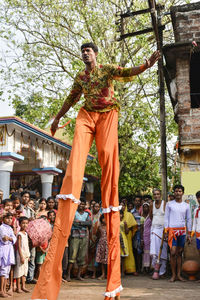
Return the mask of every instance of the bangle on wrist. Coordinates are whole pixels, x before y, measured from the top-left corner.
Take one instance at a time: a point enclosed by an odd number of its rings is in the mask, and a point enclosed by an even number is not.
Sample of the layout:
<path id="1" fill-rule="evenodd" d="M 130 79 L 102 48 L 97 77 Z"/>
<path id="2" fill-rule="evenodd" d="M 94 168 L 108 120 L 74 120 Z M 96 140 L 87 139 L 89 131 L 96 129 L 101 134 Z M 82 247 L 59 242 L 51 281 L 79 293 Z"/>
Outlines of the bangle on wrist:
<path id="1" fill-rule="evenodd" d="M 145 59 L 146 64 L 146 68 L 149 68 L 150 66 L 150 61 L 147 59 Z"/>

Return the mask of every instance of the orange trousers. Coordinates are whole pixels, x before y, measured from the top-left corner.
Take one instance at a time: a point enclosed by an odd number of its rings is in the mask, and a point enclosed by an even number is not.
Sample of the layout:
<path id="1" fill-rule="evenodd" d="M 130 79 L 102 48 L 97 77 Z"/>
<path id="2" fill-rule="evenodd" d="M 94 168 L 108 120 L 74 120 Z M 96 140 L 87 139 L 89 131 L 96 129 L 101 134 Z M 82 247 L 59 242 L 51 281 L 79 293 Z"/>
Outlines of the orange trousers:
<path id="1" fill-rule="evenodd" d="M 99 162 L 102 169 L 101 188 L 102 202 L 103 212 L 105 215 L 107 227 L 107 236 L 109 252 L 108 257 L 107 285 L 105 295 L 105 300 L 111 299 L 120 293 L 122 289 L 121 283 L 120 264 L 120 248 L 119 233 L 120 225 L 118 193 L 119 164 L 118 153 L 118 113 L 115 109 L 105 113 L 89 112 L 81 108 L 77 117 L 74 138 L 69 162 L 60 192 L 59 199 L 59 205 L 50 246 L 45 261 L 42 266 L 39 278 L 32 295 L 31 299 L 44 300 L 56 300 L 60 289 L 62 273 L 62 266 L 61 264 L 64 251 L 70 232 L 79 201 L 83 180 L 85 167 L 87 156 L 93 141 L 95 138 Z"/>

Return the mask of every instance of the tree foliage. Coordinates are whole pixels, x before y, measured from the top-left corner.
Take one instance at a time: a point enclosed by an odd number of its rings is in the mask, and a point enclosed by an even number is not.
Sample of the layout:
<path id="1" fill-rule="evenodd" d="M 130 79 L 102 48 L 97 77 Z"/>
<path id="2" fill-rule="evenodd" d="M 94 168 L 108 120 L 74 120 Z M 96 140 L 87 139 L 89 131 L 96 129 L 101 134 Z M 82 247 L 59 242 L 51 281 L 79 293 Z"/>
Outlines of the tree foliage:
<path id="1" fill-rule="evenodd" d="M 7 42 L 6 53 L 2 60 L 3 67 L 2 76 L 4 84 L 3 90 L 7 92 L 0 97 L 8 97 L 16 110 L 16 114 L 30 122 L 44 128 L 50 117 L 54 116 L 62 105 L 64 97 L 68 93 L 74 77 L 84 66 L 80 57 L 80 47 L 83 42 L 92 41 L 99 46 L 98 63 L 112 63 L 124 66 L 139 65 L 155 48 L 155 41 L 153 33 L 128 39 L 118 43 L 117 38 L 116 13 L 127 11 L 132 1 L 104 0 L 17 0 L 1 0 L 1 38 Z M 120 165 L 121 170 L 120 177 L 120 194 L 130 194 L 150 190 L 153 186 L 160 186 L 160 178 L 159 169 L 160 163 L 159 150 L 159 101 L 157 75 L 156 67 L 147 71 L 140 76 L 135 78 L 134 82 L 126 84 L 116 83 L 116 96 L 120 100 L 122 108 L 120 113 L 119 130 Z M 123 30 L 133 31 L 143 29 L 150 25 L 150 15 L 142 15 L 137 18 L 125 20 Z M 173 113 L 168 97 L 166 102 L 167 118 L 167 133 L 169 141 L 176 133 L 176 126 L 173 120 Z M 163 22 L 167 24 L 164 39 L 166 43 L 172 40 L 173 36 L 170 24 L 169 16 L 163 17 Z M 95 159 L 87 165 L 87 171 L 99 176 L 100 170 Z M 148 7 L 147 1 L 136 0 L 130 9 L 137 10 Z M 68 118 L 74 118 L 81 105 L 81 100 L 68 114 Z M 183 3 L 183 1 L 170 1 L 165 1 L 165 12 L 172 5 Z M 93 144 L 91 151 L 96 156 L 96 150 Z M 73 125 L 67 129 L 73 134 Z M 14 57 L 9 58 L 11 52 Z"/>

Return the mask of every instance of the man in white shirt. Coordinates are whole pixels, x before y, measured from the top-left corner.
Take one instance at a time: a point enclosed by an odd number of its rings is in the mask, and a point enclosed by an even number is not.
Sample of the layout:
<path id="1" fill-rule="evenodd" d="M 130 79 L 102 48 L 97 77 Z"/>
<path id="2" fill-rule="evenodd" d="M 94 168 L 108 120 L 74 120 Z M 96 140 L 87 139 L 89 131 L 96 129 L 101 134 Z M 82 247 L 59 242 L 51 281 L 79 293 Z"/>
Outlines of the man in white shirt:
<path id="1" fill-rule="evenodd" d="M 186 235 L 186 223 L 187 225 L 188 235 L 188 239 L 190 239 L 190 235 L 191 231 L 192 223 L 190 208 L 189 204 L 182 201 L 182 199 L 184 192 L 184 187 L 181 185 L 176 185 L 174 188 L 174 193 L 175 199 L 167 203 L 165 211 L 165 221 L 164 219 L 165 232 L 168 233 L 168 243 L 170 247 L 171 262 L 172 276 L 169 282 L 173 282 L 176 280 L 185 281 L 181 276 L 182 254 L 184 247 Z M 177 268 L 177 275 L 176 272 L 176 266 Z"/>

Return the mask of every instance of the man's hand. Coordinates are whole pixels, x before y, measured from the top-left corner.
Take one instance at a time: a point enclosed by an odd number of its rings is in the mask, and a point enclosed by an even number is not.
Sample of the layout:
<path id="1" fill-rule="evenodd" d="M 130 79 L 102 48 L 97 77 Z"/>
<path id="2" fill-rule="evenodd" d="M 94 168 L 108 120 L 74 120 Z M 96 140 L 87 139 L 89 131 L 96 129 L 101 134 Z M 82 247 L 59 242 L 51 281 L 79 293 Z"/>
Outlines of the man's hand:
<path id="1" fill-rule="evenodd" d="M 11 239 L 7 236 L 4 236 L 2 239 L 4 242 L 9 241 Z"/>
<path id="2" fill-rule="evenodd" d="M 20 259 L 21 264 L 24 264 L 25 260 L 23 256 L 21 256 Z"/>
<path id="3" fill-rule="evenodd" d="M 55 118 L 52 124 L 50 129 L 51 131 L 52 136 L 54 136 L 56 131 L 58 127 L 59 119 Z"/>
<path id="4" fill-rule="evenodd" d="M 156 62 L 157 61 L 161 58 L 160 51 L 155 51 L 151 56 L 150 58 L 146 60 L 147 67 L 149 68 L 153 66 Z"/>

